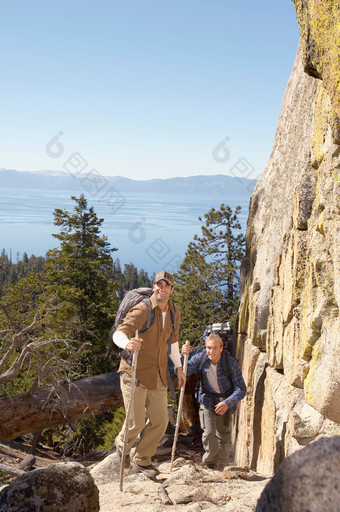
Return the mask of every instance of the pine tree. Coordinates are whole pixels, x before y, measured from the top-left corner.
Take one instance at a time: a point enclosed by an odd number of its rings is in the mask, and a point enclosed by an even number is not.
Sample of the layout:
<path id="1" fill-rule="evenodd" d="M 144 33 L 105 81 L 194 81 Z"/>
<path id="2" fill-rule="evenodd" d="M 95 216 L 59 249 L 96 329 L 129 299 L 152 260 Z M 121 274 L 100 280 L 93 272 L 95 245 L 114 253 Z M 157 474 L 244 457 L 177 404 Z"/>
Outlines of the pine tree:
<path id="1" fill-rule="evenodd" d="M 91 348 L 83 359 L 83 373 L 95 374 L 108 369 L 105 356 L 107 344 L 107 336 L 113 322 L 118 303 L 115 291 L 118 286 L 115 282 L 114 269 L 111 253 L 116 250 L 111 248 L 106 236 L 101 235 L 100 230 L 103 219 L 98 219 L 92 207 L 88 208 L 87 201 L 82 193 L 79 198 L 71 196 L 76 203 L 73 213 L 65 210 L 55 209 L 54 214 L 54 224 L 60 228 L 60 233 L 52 235 L 60 241 L 60 247 L 47 251 L 45 268 L 47 281 L 51 293 L 57 292 L 61 303 L 59 314 L 60 319 L 68 319 L 73 318 L 75 327 L 81 328 L 78 332 L 80 342 L 91 341 Z"/>
<path id="2" fill-rule="evenodd" d="M 119 289 L 115 291 L 117 296 L 121 301 L 126 293 L 126 292 L 134 288 L 141 287 L 151 287 L 151 282 L 148 276 L 147 272 L 142 269 L 139 272 L 133 263 L 127 264 L 124 265 L 124 272 L 122 272 L 119 257 L 114 262 L 114 270 L 115 280 L 117 283 Z"/>
<path id="3" fill-rule="evenodd" d="M 142 269 L 139 272 L 138 277 L 137 284 L 138 282 L 138 287 L 151 287 L 151 283 L 149 278 L 147 272 Z"/>
<path id="4" fill-rule="evenodd" d="M 195 235 L 193 242 L 189 243 L 184 259 L 176 276 L 176 285 L 174 297 L 181 310 L 181 329 L 182 337 L 198 344 L 205 326 L 213 322 L 234 321 L 237 312 L 239 301 L 239 269 L 245 245 L 245 238 L 241 231 L 241 227 L 238 217 L 242 208 L 237 206 L 234 213 L 229 206 L 222 204 L 219 210 L 213 208 L 199 220 L 205 224 L 201 226 L 202 236 Z"/>
<path id="5" fill-rule="evenodd" d="M 0 293 L 1 295 L 5 286 L 8 282 L 8 277 L 11 264 L 8 257 L 6 252 L 4 248 L 0 255 Z"/>
<path id="6" fill-rule="evenodd" d="M 137 269 L 133 263 L 129 263 L 131 264 L 125 264 L 124 267 L 123 280 L 124 278 L 124 287 L 125 291 L 133 289 L 138 287 L 138 273 Z"/>
<path id="7" fill-rule="evenodd" d="M 40 272 L 43 270 L 45 259 L 44 257 L 37 257 L 33 255 L 29 258 L 26 252 L 23 253 L 22 259 L 19 259 L 19 253 L 17 253 L 17 262 L 13 263 L 7 254 L 4 248 L 0 255 L 0 296 L 5 293 L 6 286 L 11 285 L 16 285 L 19 279 L 26 277 L 29 272 Z"/>

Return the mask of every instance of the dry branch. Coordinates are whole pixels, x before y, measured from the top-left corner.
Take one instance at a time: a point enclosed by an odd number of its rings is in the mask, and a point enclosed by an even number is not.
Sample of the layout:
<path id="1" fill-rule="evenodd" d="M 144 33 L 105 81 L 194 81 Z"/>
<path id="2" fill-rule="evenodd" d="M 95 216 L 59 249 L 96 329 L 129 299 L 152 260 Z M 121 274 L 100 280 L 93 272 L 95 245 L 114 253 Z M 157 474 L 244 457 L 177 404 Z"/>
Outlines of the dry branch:
<path id="1" fill-rule="evenodd" d="M 0 463 L 0 473 L 11 476 L 18 477 L 26 473 L 25 472 L 25 471 L 5 465 Z"/>
<path id="2" fill-rule="evenodd" d="M 31 470 L 33 466 L 34 466 L 36 461 L 36 457 L 34 455 L 30 454 L 24 458 L 20 464 L 18 469 L 25 471 Z"/>

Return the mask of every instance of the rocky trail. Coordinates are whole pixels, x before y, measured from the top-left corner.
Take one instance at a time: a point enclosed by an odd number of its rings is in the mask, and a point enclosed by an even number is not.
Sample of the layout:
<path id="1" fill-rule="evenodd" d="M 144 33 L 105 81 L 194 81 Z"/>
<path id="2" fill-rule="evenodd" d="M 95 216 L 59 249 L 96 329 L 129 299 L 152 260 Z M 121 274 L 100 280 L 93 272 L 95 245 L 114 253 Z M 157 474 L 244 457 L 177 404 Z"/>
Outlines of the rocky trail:
<path id="1" fill-rule="evenodd" d="M 171 509 L 181 512 L 217 511 L 221 506 L 225 512 L 247 512 L 254 511 L 262 490 L 270 479 L 246 469 L 230 466 L 226 467 L 223 472 L 205 469 L 200 462 L 200 454 L 180 444 L 178 448 L 178 455 L 170 472 L 171 447 L 163 447 L 158 450 L 154 462 L 159 471 L 159 475 L 152 480 L 140 473 L 133 473 L 130 469 L 125 472 L 123 483 L 123 491 L 120 490 L 119 475 L 119 465 L 115 453 L 109 454 L 100 462 L 92 460 L 90 455 L 82 463 L 90 472 L 99 490 L 100 512 L 123 511 L 146 512 L 164 511 Z M 19 469 L 23 461 L 31 452 L 31 447 L 23 441 L 0 442 L 0 463 Z M 52 449 L 39 444 L 34 453 L 35 459 L 33 469 L 39 469 L 60 462 L 74 461 L 74 459 L 61 458 Z M 0 480 L 0 488 L 10 482 L 11 478 Z M 93 458 L 97 455 L 95 451 Z"/>

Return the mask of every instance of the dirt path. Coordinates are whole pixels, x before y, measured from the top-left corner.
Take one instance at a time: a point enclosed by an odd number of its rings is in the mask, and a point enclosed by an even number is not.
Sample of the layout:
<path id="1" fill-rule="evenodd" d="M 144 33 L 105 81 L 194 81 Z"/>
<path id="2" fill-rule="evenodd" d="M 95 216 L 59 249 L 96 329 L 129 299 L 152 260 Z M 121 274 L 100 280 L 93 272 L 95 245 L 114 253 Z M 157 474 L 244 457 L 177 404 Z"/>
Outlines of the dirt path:
<path id="1" fill-rule="evenodd" d="M 177 512 L 198 512 L 203 511 L 214 512 L 223 507 L 223 512 L 248 512 L 255 511 L 257 500 L 269 479 L 243 468 L 228 467 L 222 472 L 204 469 L 200 463 L 179 457 L 175 462 L 173 469 L 171 473 L 169 459 L 156 464 L 160 472 L 154 481 L 141 474 L 134 474 L 127 470 L 123 483 L 123 491 L 120 491 L 119 478 L 119 466 L 115 454 L 111 454 L 102 461 L 88 467 L 94 479 L 99 490 L 101 512 L 160 512 L 173 510 Z M 0 443 L 0 462 L 13 467 L 18 467 L 22 461 L 30 452 L 30 446 L 20 442 Z M 36 459 L 35 468 L 40 468 L 52 463 L 57 463 L 64 459 L 60 459 L 53 450 L 45 446 L 38 446 L 35 455 Z"/>
<path id="2" fill-rule="evenodd" d="M 204 469 L 202 465 L 180 458 L 175 460 L 174 469 L 170 474 L 170 462 L 163 462 L 157 466 L 160 473 L 154 481 L 141 474 L 134 474 L 127 471 L 123 481 L 123 491 L 120 491 L 119 482 L 119 468 L 115 454 L 107 457 L 91 469 L 91 473 L 100 491 L 100 512 L 112 512 L 114 502 L 114 510 L 120 512 L 126 511 L 141 512 L 159 512 L 172 509 L 178 512 L 198 512 L 202 510 L 216 512 L 222 507 L 224 512 L 246 512 L 255 511 L 256 505 L 262 491 L 269 479 L 250 471 L 240 468 L 229 466 L 222 472 Z"/>

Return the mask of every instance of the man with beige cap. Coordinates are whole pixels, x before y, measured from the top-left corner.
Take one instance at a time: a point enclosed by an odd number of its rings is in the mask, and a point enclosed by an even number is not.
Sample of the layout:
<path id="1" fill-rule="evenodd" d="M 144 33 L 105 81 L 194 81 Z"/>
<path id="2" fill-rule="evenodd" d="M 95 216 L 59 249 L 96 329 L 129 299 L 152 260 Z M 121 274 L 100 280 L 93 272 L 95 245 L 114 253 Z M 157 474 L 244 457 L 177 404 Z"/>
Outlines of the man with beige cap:
<path id="1" fill-rule="evenodd" d="M 167 372 L 168 342 L 170 338 L 170 350 L 169 355 L 176 369 L 179 389 L 185 385 L 185 377 L 182 367 L 178 343 L 180 320 L 180 311 L 169 298 L 174 288 L 174 278 L 172 274 L 163 270 L 155 275 L 153 287 L 153 293 L 150 298 L 151 307 L 154 315 L 154 319 L 150 327 L 143 332 L 140 339 L 135 337 L 135 332 L 140 330 L 146 322 L 148 317 L 148 306 L 142 301 L 128 311 L 123 321 L 118 327 L 113 336 L 114 343 L 119 347 L 133 352 L 138 351 L 136 374 L 137 385 L 134 394 L 128 431 L 126 452 L 129 460 L 129 454 L 138 436 L 142 432 L 140 439 L 136 447 L 134 458 L 133 470 L 143 472 L 149 476 L 155 476 L 158 472 L 152 464 L 152 457 L 155 453 L 159 442 L 165 432 L 168 425 L 167 394 Z M 122 357 L 119 368 L 121 389 L 126 411 L 130 400 L 131 378 L 131 367 Z M 125 425 L 114 441 L 118 457 L 123 452 L 124 433 Z M 173 321 L 174 315 L 176 319 L 174 328 Z"/>

